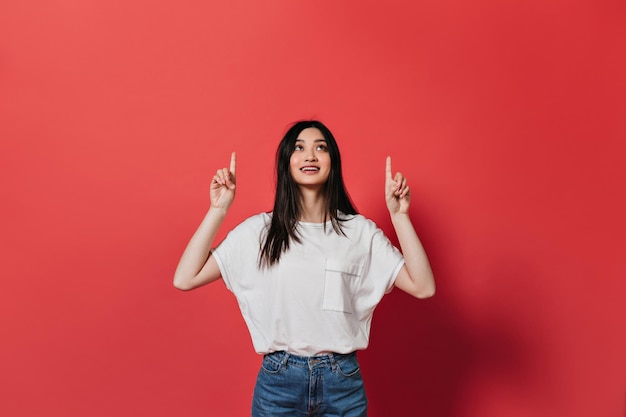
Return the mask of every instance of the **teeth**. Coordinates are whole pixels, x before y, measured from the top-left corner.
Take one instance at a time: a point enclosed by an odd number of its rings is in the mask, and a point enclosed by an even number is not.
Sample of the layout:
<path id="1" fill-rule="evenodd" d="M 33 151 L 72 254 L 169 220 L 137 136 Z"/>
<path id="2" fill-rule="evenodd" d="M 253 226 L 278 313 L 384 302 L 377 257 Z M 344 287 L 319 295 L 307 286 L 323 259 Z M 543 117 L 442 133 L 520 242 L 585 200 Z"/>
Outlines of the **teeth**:
<path id="1" fill-rule="evenodd" d="M 320 168 L 312 167 L 304 167 L 300 169 L 303 171 L 318 171 L 319 169 Z"/>

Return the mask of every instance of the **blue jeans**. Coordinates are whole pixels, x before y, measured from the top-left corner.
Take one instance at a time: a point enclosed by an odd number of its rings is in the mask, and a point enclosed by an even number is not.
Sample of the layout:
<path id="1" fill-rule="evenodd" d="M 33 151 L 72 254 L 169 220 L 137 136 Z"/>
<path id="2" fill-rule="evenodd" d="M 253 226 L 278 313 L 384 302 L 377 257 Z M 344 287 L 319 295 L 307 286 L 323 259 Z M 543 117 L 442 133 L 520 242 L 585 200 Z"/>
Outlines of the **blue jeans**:
<path id="1" fill-rule="evenodd" d="M 356 352 L 348 354 L 332 354 L 310 357 L 297 356 L 281 351 L 264 356 L 255 387 L 252 408 L 252 417 L 306 416 L 327 417 L 367 417 L 367 400 Z"/>

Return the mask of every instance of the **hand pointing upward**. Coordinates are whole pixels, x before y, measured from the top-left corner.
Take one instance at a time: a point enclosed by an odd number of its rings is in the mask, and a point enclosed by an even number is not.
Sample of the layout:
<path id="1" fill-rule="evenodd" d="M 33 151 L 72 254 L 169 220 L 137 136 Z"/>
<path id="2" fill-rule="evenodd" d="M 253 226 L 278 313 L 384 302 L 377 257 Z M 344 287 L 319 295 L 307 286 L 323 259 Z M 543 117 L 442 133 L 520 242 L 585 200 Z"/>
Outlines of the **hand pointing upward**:
<path id="1" fill-rule="evenodd" d="M 391 156 L 386 157 L 386 169 L 385 192 L 386 203 L 390 214 L 403 213 L 408 213 L 410 202 L 410 191 L 407 183 L 407 179 L 399 172 L 392 176 Z"/>
<path id="2" fill-rule="evenodd" d="M 211 207 L 215 208 L 219 208 L 227 210 L 233 202 L 235 194 L 236 182 L 235 171 L 236 173 L 236 152 L 231 153 L 230 168 L 224 168 L 218 169 L 210 184 L 210 195 Z"/>

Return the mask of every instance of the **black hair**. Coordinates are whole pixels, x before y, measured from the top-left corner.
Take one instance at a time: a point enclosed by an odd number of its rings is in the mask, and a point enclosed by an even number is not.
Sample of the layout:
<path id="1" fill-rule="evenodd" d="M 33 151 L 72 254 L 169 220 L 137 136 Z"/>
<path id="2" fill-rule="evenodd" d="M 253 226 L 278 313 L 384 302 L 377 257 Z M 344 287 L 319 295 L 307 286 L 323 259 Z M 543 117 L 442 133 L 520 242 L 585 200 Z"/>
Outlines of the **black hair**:
<path id="1" fill-rule="evenodd" d="M 324 124 L 316 120 L 305 120 L 294 123 L 288 130 L 279 144 L 276 154 L 276 189 L 274 205 L 270 223 L 267 227 L 259 258 L 259 267 L 270 267 L 278 262 L 282 253 L 289 249 L 290 241 L 301 242 L 296 229 L 301 212 L 301 198 L 298 186 L 291 176 L 290 167 L 290 160 L 295 148 L 296 139 L 303 130 L 309 128 L 317 128 L 322 134 L 325 139 L 331 162 L 329 177 L 323 188 L 326 207 L 324 218 L 324 225 L 329 218 L 333 228 L 337 234 L 344 234 L 341 225 L 340 213 L 351 215 L 358 214 L 346 190 L 342 175 L 340 152 L 334 136 Z"/>

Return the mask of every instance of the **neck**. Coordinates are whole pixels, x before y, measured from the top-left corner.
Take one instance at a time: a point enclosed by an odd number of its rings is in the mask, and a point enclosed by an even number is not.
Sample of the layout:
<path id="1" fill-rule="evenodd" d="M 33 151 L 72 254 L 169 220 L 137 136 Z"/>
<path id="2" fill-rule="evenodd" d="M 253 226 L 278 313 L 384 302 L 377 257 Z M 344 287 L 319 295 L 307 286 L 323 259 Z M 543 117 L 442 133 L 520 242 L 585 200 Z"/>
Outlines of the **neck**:
<path id="1" fill-rule="evenodd" d="M 301 211 L 299 220 L 304 222 L 319 223 L 323 223 L 325 218 L 328 218 L 326 210 L 325 198 L 322 194 L 316 191 L 304 189 L 301 188 L 300 192 L 301 196 Z"/>

